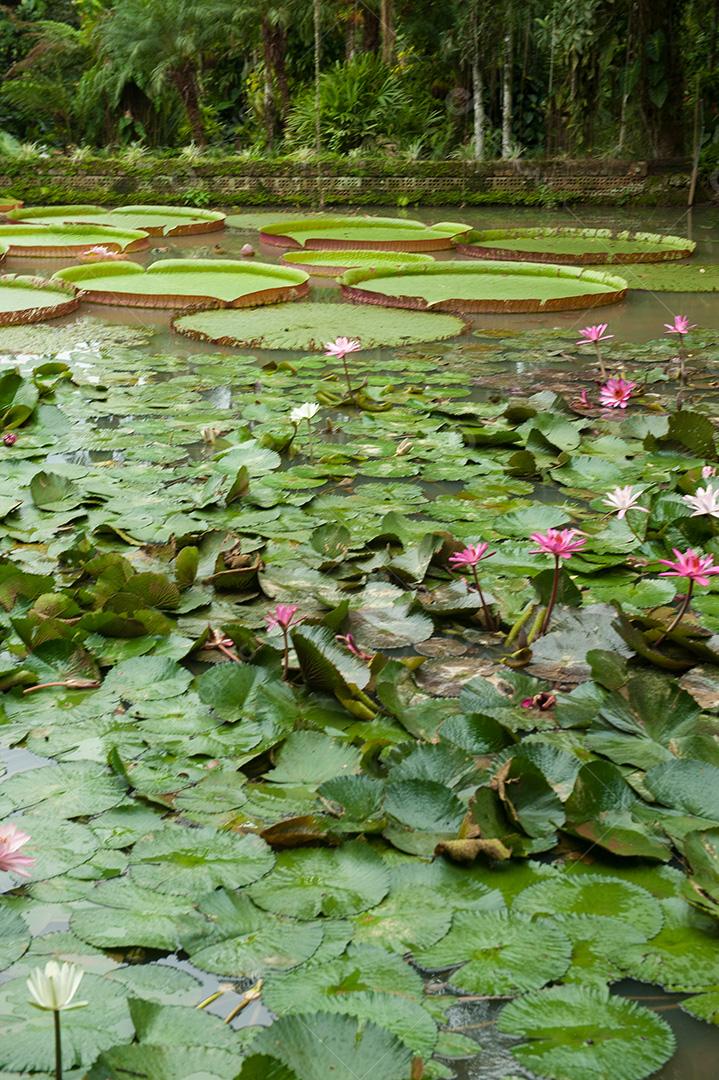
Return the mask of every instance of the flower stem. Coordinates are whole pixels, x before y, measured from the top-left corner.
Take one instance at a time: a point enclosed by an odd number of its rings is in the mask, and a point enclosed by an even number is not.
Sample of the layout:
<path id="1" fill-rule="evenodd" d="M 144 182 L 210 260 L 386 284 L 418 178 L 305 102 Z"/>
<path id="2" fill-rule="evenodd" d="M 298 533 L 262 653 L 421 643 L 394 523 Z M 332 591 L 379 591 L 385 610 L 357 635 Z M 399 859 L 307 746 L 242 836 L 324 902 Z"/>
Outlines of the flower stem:
<path id="1" fill-rule="evenodd" d="M 488 606 L 480 585 L 476 565 L 472 565 L 472 569 L 475 587 L 480 599 L 482 606 L 485 624 L 488 630 L 495 630 L 495 625 L 494 620 Z"/>
<path id="2" fill-rule="evenodd" d="M 54 1008 L 53 1013 L 54 1031 L 55 1053 L 55 1080 L 62 1080 L 62 1045 L 61 1040 L 60 1011 Z"/>
<path id="3" fill-rule="evenodd" d="M 311 422 L 310 418 L 307 418 L 308 434 L 308 456 L 311 461 L 313 460 L 313 431 Z"/>
<path id="4" fill-rule="evenodd" d="M 552 613 L 555 606 L 558 594 L 560 576 L 561 564 L 559 557 L 555 555 L 554 575 L 550 597 L 540 631 L 538 636 L 542 636 L 547 632 L 550 622 Z"/>
<path id="5" fill-rule="evenodd" d="M 683 601 L 674 618 L 668 627 L 660 636 L 654 644 L 659 645 L 665 640 L 667 636 L 675 630 L 686 613 L 689 607 L 693 593 L 694 581 L 689 579 L 688 589 Z"/>
<path id="6" fill-rule="evenodd" d="M 283 665 L 283 680 L 287 681 L 288 677 L 289 663 L 289 650 L 288 629 L 283 626 L 282 629 L 284 648 Z"/>
<path id="7" fill-rule="evenodd" d="M 600 375 L 602 381 L 606 381 L 606 372 L 601 354 L 601 348 L 599 342 L 595 342 L 596 358 L 599 369 Z"/>
<path id="8" fill-rule="evenodd" d="M 342 360 L 348 387 L 348 393 L 350 397 L 354 397 L 354 392 L 352 388 L 349 370 L 347 365 L 346 356 L 342 354 Z"/>

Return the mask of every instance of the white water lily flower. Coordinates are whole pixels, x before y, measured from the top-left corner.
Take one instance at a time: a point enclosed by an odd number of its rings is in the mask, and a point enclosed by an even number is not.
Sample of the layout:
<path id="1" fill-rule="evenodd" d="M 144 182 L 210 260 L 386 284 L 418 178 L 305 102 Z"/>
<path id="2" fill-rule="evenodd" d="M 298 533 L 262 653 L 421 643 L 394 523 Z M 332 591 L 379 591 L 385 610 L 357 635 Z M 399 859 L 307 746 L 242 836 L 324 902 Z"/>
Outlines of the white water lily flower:
<path id="1" fill-rule="evenodd" d="M 711 516 L 719 519 L 719 489 L 710 486 L 704 488 L 697 488 L 695 495 L 686 495 L 682 497 L 682 501 L 693 509 L 692 517 L 699 516 Z"/>
<path id="2" fill-rule="evenodd" d="M 320 408 L 319 403 L 307 402 L 292 409 L 290 413 L 290 419 L 292 423 L 298 423 L 304 420 L 310 421 L 316 415 Z"/>
<path id="3" fill-rule="evenodd" d="M 89 1004 L 84 1001 L 72 1002 L 83 977 L 83 971 L 75 965 L 70 963 L 59 964 L 54 961 L 49 961 L 44 968 L 34 968 L 26 982 L 35 1006 L 41 1009 L 58 1012 L 63 1010 L 79 1008 Z"/>
<path id="4" fill-rule="evenodd" d="M 636 490 L 630 485 L 622 487 L 617 487 L 607 494 L 603 501 L 604 505 L 609 506 L 612 510 L 617 512 L 618 519 L 623 519 L 629 509 L 635 509 L 644 513 L 649 513 L 648 509 L 637 505 L 638 500 L 641 498 L 642 492 Z"/>

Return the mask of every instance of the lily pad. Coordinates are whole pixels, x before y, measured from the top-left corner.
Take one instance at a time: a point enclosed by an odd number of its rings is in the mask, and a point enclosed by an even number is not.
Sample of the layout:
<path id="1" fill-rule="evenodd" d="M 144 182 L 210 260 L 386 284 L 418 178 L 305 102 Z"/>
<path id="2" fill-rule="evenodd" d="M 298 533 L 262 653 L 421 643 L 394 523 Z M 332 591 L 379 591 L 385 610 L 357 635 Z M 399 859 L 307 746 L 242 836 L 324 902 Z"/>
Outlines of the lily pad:
<path id="1" fill-rule="evenodd" d="M 561 929 L 545 923 L 537 923 L 523 916 L 500 912 L 460 912 L 455 916 L 452 928 L 446 937 L 430 948 L 415 954 L 415 961 L 422 967 L 432 970 L 441 970 L 460 965 L 448 978 L 451 985 L 463 991 L 485 995 L 504 995 L 533 990 L 561 977 L 568 968 L 571 956 L 571 942 Z"/>
<path id="2" fill-rule="evenodd" d="M 141 230 L 151 235 L 163 236 L 177 236 L 211 232 L 222 230 L 225 224 L 225 215 L 219 212 L 192 207 L 180 206 L 129 205 L 111 209 L 89 205 L 67 205 L 48 207 L 35 206 L 14 210 L 5 215 L 10 221 L 52 225 L 58 223 L 90 224 Z"/>
<path id="3" fill-rule="evenodd" d="M 78 295 L 83 301 L 104 304 L 181 309 L 193 308 L 205 304 L 234 308 L 274 303 L 298 298 L 306 294 L 308 276 L 303 271 L 261 263 L 204 259 L 171 259 L 156 261 L 146 268 L 134 262 L 96 263 L 71 267 L 58 271 L 51 279 L 70 283 L 78 289 Z"/>
<path id="4" fill-rule="evenodd" d="M 100 245 L 117 252 L 139 251 L 148 247 L 148 234 L 142 230 L 113 228 L 108 226 L 61 224 L 50 225 L 16 224 L 0 224 L 0 244 L 7 245 L 7 256 L 40 257 L 59 257 L 82 254 L 91 247 Z"/>
<path id="5" fill-rule="evenodd" d="M 410 322 L 406 316 L 398 312 L 369 310 L 354 306 L 313 302 L 251 311 L 210 311 L 182 316 L 173 320 L 172 327 L 185 336 L 216 344 L 252 348 L 289 349 L 315 352 L 324 350 L 325 343 L 333 340 L 340 334 L 359 339 L 364 349 L 415 344 L 442 340 L 462 334 L 464 327 L 462 320 L 449 315 L 415 316 Z"/>
<path id="6" fill-rule="evenodd" d="M 389 873 L 381 858 L 364 843 L 351 841 L 334 850 L 320 849 L 299 849 L 280 853 L 273 871 L 267 878 L 251 887 L 249 893 L 257 905 L 268 911 L 292 915 L 298 918 L 309 919 L 321 914 L 330 917 L 340 917 L 357 913 L 373 907 L 383 899 L 389 889 Z"/>
<path id="7" fill-rule="evenodd" d="M 453 241 L 470 230 L 470 226 L 458 223 L 443 222 L 432 225 L 410 219 L 371 217 L 313 217 L 263 226 L 260 237 L 263 243 L 289 248 L 304 248 L 318 250 L 371 249 L 413 252 L 424 252 L 451 248 Z"/>
<path id="8" fill-rule="evenodd" d="M 423 310 L 465 312 L 527 312 L 583 309 L 614 303 L 624 298 L 628 286 L 625 280 L 612 274 L 557 265 L 540 265 L 487 261 L 479 265 L 452 262 L 434 263 L 416 267 L 350 270 L 339 278 L 343 297 L 359 303 Z"/>
<path id="9" fill-rule="evenodd" d="M 719 290 L 719 264 L 701 262 L 698 258 L 687 262 L 645 263 L 622 267 L 622 274 L 626 279 L 631 290 L 644 290 L 652 292 L 667 292 L 700 293 L 715 292 Z M 613 266 L 603 266 L 598 269 L 613 271 Z"/>
<path id="10" fill-rule="evenodd" d="M 399 265 L 416 265 L 433 261 L 433 257 L 427 254 L 406 252 L 402 254 L 385 250 L 353 250 L 314 251 L 294 251 L 283 254 L 280 258 L 280 263 L 304 270 L 314 276 L 331 277 L 338 277 L 349 269 L 395 267 Z"/>
<path id="11" fill-rule="evenodd" d="M 605 229 L 558 227 L 534 227 L 490 230 L 473 230 L 457 249 L 463 254 L 482 259 L 514 260 L 575 265 L 586 264 L 652 262 L 682 259 L 692 254 L 696 246 L 694 242 L 682 237 Z"/>
<path id="12" fill-rule="evenodd" d="M 0 280 L 0 326 L 6 326 L 38 322 L 72 313 L 77 309 L 79 302 L 73 287 L 59 283 L 51 283 L 41 278 L 15 275 L 1 275 Z"/>
<path id="13" fill-rule="evenodd" d="M 613 923 L 626 923 L 641 931 L 646 938 L 654 937 L 662 927 L 664 919 L 660 903 L 648 892 L 639 886 L 614 878 L 591 875 L 576 878 L 569 872 L 562 876 L 532 885 L 517 896 L 513 904 L 513 910 L 532 917 L 557 917 L 563 927 L 574 918 L 589 916 L 603 920 L 608 936 L 614 932 Z"/>
<path id="14" fill-rule="evenodd" d="M 501 1032 L 530 1040 L 510 1049 L 517 1060 L 534 1074 L 554 1080 L 587 1080 L 589 1076 L 612 1077 L 616 1080 L 640 1080 L 653 1074 L 671 1057 L 675 1047 L 675 1038 L 667 1023 L 652 1011 L 624 998 L 610 996 L 607 988 L 567 987 L 548 989 L 529 994 L 505 1006 L 498 1019 L 498 1027 Z"/>

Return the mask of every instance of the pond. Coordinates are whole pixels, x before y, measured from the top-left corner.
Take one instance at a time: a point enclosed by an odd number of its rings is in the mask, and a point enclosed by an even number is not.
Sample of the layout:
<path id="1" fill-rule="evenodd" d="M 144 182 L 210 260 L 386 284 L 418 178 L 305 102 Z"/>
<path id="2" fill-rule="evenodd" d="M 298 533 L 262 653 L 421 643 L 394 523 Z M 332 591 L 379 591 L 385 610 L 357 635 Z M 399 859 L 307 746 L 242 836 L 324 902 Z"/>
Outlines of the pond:
<path id="1" fill-rule="evenodd" d="M 633 291 L 600 311 L 471 315 L 462 334 L 441 342 L 360 351 L 350 358 L 350 378 L 364 384 L 362 410 L 344 396 L 342 367 L 315 351 L 219 347 L 176 334 L 168 311 L 93 304 L 47 324 L 0 329 L 0 374 L 19 368 L 23 384 L 0 389 L 5 426 L 16 434 L 0 473 L 1 556 L 0 816 L 16 815 L 36 864 L 28 885 L 0 873 L 0 1013 L 14 1047 L 0 1049 L 2 1077 L 51 1076 L 51 1027 L 43 1013 L 28 1019 L 23 980 L 31 968 L 54 956 L 80 964 L 87 1007 L 66 1013 L 66 1077 L 236 1078 L 238 1054 L 248 1054 L 240 1079 L 325 1080 L 328 1058 L 310 1062 L 313 1038 L 337 1050 L 348 1078 L 368 1065 L 377 1079 L 414 1078 L 616 1077 L 691 1080 L 711 1076 L 719 1047 L 719 890 L 715 846 L 719 833 L 719 592 L 711 576 L 691 596 L 684 637 L 651 629 L 668 625 L 683 588 L 657 561 L 691 545 L 719 557 L 715 514 L 691 517 L 683 501 L 717 457 L 713 427 L 719 363 L 719 292 Z M 719 210 L 441 208 L 406 211 L 411 219 L 464 222 L 478 229 L 554 225 L 678 234 L 696 241 L 695 265 L 719 267 Z M 283 254 L 248 228 L 180 238 L 156 238 L 131 258 L 144 265 L 168 258 L 237 259 L 248 242 L 271 264 Z M 609 322 L 608 368 L 636 384 L 627 410 L 598 408 L 593 356 L 575 346 L 579 330 L 594 319 Z M 551 616 L 551 561 L 532 554 L 529 534 L 572 525 L 588 538 L 556 578 L 558 602 L 547 634 L 525 639 L 532 618 Z M 492 545 L 483 605 L 449 557 L 485 537 Z M 688 385 L 680 385 L 664 326 L 679 313 L 699 327 L 689 338 Z M 546 1009 L 547 1042 L 529 1021 L 512 1029 L 507 1004 L 556 993 L 569 995 Z M 640 508 L 614 518 L 600 499 L 617 485 L 638 485 Z M 4 271 L 48 276 L 73 260 L 11 258 Z M 340 300 L 332 278 L 312 278 L 310 300 L 329 306 Z M 290 653 L 282 623 L 265 624 L 274 603 L 293 605 Z M 316 420 L 289 425 L 288 410 L 310 400 L 322 404 Z M 296 998 L 315 1027 L 307 1046 L 293 1020 Z M 377 1024 L 358 1057 L 352 1023 Z M 254 1025 L 268 1026 L 265 1040 L 248 1050 Z M 585 1026 L 573 1039 L 562 1032 L 580 1015 Z M 640 1004 L 637 1015 L 622 1011 L 622 997 Z M 516 630 L 511 648 L 495 630 Z M 263 996 L 243 997 L 262 978 Z"/>

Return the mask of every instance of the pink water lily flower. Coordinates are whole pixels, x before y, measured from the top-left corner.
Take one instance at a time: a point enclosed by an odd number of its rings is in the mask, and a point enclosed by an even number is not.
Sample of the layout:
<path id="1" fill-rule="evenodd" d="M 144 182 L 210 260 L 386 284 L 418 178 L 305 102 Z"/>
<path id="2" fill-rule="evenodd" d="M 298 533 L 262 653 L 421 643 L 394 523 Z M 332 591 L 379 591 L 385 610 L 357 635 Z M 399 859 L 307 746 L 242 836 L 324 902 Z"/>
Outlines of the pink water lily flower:
<path id="1" fill-rule="evenodd" d="M 278 628 L 285 630 L 291 625 L 298 610 L 298 605 L 278 604 L 273 611 L 265 615 L 265 620 L 269 629 L 274 629 Z"/>
<path id="2" fill-rule="evenodd" d="M 699 487 L 694 495 L 686 495 L 682 497 L 682 501 L 693 510 L 692 517 L 703 516 L 710 516 L 715 518 L 719 518 L 719 489 L 713 487 L 709 485 L 705 488 Z"/>
<path id="3" fill-rule="evenodd" d="M 686 577 L 693 583 L 706 587 L 709 583 L 709 576 L 719 574 L 719 566 L 715 565 L 712 555 L 700 555 L 691 548 L 682 554 L 678 549 L 672 548 L 676 560 L 658 560 L 662 564 L 667 566 L 671 569 L 660 573 L 660 576 L 669 576 Z"/>
<path id="4" fill-rule="evenodd" d="M 586 539 L 582 531 L 572 528 L 559 530 L 550 528 L 544 533 L 534 532 L 530 538 L 540 546 L 530 551 L 531 554 L 552 554 L 559 561 L 567 559 L 583 549 L 586 544 Z"/>
<path id="5" fill-rule="evenodd" d="M 687 316 L 681 315 L 675 315 L 673 324 L 664 324 L 665 330 L 668 334 L 676 334 L 682 337 L 689 333 L 689 331 L 696 328 L 697 324 L 690 324 Z"/>
<path id="6" fill-rule="evenodd" d="M 20 849 L 30 841 L 31 837 L 20 829 L 13 823 L 0 824 L 0 870 L 13 872 L 19 876 L 29 879 L 30 875 L 25 868 L 34 864 L 35 858 L 20 853 Z"/>
<path id="7" fill-rule="evenodd" d="M 644 513 L 649 513 L 648 509 L 637 505 L 639 499 L 641 498 L 642 492 L 634 489 L 631 485 L 622 487 L 618 487 L 607 493 L 606 497 L 602 500 L 604 504 L 617 513 L 617 518 L 621 520 L 624 518 L 628 510 L 635 509 Z"/>
<path id="8" fill-rule="evenodd" d="M 374 658 L 374 654 L 366 652 L 359 648 L 352 634 L 348 633 L 345 635 L 336 635 L 335 640 L 342 645 L 355 657 L 365 662 L 371 662 Z"/>
<path id="9" fill-rule="evenodd" d="M 121 259 L 125 257 L 123 252 L 114 250 L 104 245 L 95 245 L 82 252 L 80 256 L 84 261 L 101 261 Z"/>
<path id="10" fill-rule="evenodd" d="M 465 549 L 450 556 L 448 561 L 455 568 L 474 566 L 483 559 L 492 557 L 497 552 L 491 552 L 487 554 L 489 546 L 487 542 L 480 542 L 476 544 L 470 544 Z"/>
<path id="11" fill-rule="evenodd" d="M 631 397 L 632 391 L 636 388 L 637 384 L 622 378 L 609 378 L 605 384 L 600 388 L 599 399 L 601 404 L 608 407 L 625 409 Z"/>
<path id="12" fill-rule="evenodd" d="M 609 324 L 604 323 L 585 327 L 579 331 L 580 339 L 575 344 L 580 345 L 592 343 L 595 344 L 599 342 L 612 339 L 615 335 L 605 334 Z"/>
<path id="13" fill-rule="evenodd" d="M 347 354 L 361 350 L 361 342 L 357 339 L 352 339 L 345 337 L 338 337 L 335 341 L 326 343 L 325 346 L 325 352 L 327 356 L 334 356 L 343 359 Z"/>
<path id="14" fill-rule="evenodd" d="M 706 465 L 702 468 L 701 473 L 702 479 L 707 480 L 715 476 L 716 474 L 716 469 L 714 466 Z"/>

